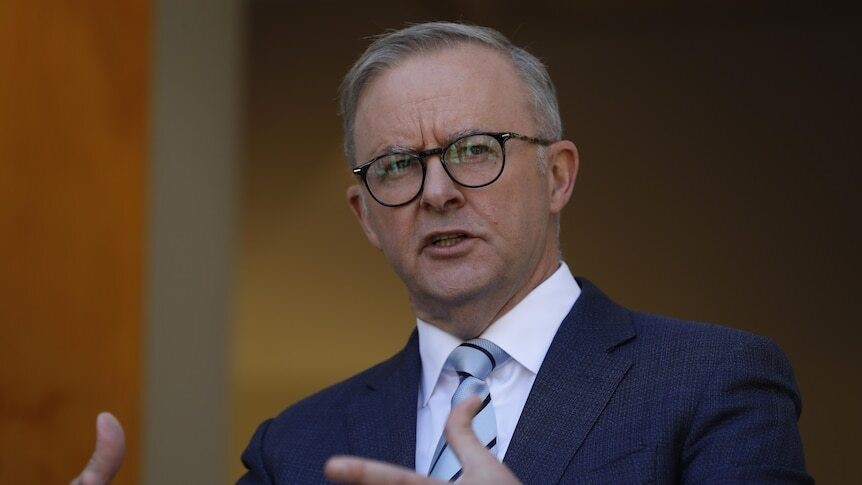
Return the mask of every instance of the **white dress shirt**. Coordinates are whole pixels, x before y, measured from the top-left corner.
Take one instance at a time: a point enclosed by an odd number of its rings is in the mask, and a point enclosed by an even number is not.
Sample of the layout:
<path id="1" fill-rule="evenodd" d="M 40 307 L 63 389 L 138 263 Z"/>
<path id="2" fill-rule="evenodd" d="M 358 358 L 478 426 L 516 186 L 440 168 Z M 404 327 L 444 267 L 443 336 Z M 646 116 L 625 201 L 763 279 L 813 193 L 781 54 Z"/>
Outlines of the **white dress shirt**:
<path id="1" fill-rule="evenodd" d="M 580 294 L 580 289 L 566 264 L 561 263 L 559 268 L 512 309 L 489 326 L 481 336 L 502 348 L 511 358 L 494 370 L 487 378 L 497 422 L 497 456 L 501 461 L 508 447 L 535 378 L 558 328 Z M 463 341 L 426 322 L 417 319 L 422 370 L 422 378 L 419 391 L 416 438 L 416 472 L 427 475 L 437 443 L 441 436 L 451 407 L 451 398 L 460 382 L 456 373 L 443 367 L 449 355 Z"/>

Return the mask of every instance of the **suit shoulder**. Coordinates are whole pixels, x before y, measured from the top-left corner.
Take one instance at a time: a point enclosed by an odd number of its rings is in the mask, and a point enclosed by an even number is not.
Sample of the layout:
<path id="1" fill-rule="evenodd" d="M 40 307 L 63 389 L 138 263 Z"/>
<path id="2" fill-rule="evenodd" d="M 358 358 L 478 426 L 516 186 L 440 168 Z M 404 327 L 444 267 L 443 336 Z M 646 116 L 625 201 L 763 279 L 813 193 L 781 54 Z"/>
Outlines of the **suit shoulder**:
<path id="1" fill-rule="evenodd" d="M 637 334 L 640 370 L 635 372 L 642 381 L 649 379 L 655 394 L 660 422 L 669 423 L 667 443 L 671 443 L 685 465 L 681 481 L 696 483 L 721 479 L 731 482 L 766 481 L 766 477 L 781 477 L 788 482 L 806 483 L 811 480 L 806 474 L 797 422 L 802 410 L 801 399 L 790 362 L 780 348 L 768 338 L 737 329 L 711 324 L 673 319 L 654 315 L 633 313 Z"/>
<path id="2" fill-rule="evenodd" d="M 666 347 L 675 351 L 684 353 L 695 352 L 714 354 L 718 357 L 726 356 L 729 350 L 744 348 L 760 349 L 767 352 L 783 354 L 779 347 L 769 338 L 735 328 L 710 323 L 691 321 L 645 313 L 631 311 L 632 319 L 636 329 L 639 340 L 644 344 L 657 348 Z"/>
<path id="3" fill-rule="evenodd" d="M 632 310 L 620 305 L 612 300 L 591 282 L 579 277 L 578 282 L 581 287 L 581 294 L 572 310 L 589 321 L 602 321 L 614 324 L 618 327 L 632 325 L 635 345 L 640 352 L 669 353 L 680 356 L 692 354 L 711 355 L 719 358 L 727 354 L 728 349 L 743 347 L 761 348 L 771 352 L 781 353 L 777 346 L 767 338 L 741 330 L 709 323 L 690 321 Z"/>
<path id="4" fill-rule="evenodd" d="M 309 421 L 316 422 L 321 419 L 331 421 L 333 416 L 343 416 L 345 407 L 358 395 L 369 390 L 369 384 L 392 370 L 404 356 L 400 353 L 387 360 L 379 363 L 344 380 L 323 389 L 285 408 L 281 413 L 271 420 L 270 429 L 287 431 L 292 428 L 309 429 Z"/>
<path id="5" fill-rule="evenodd" d="M 324 461 L 334 454 L 346 454 L 350 451 L 348 447 L 349 425 L 347 421 L 348 409 L 356 397 L 370 391 L 370 385 L 396 372 L 405 356 L 404 350 L 390 359 L 324 389 L 289 406 L 275 417 L 264 421 L 257 429 L 242 456 L 242 460 L 248 470 L 240 483 L 320 483 L 324 481 L 322 473 Z"/>
<path id="6" fill-rule="evenodd" d="M 675 387 L 689 384 L 696 388 L 727 379 L 742 379 L 767 385 L 775 385 L 786 390 L 796 404 L 798 413 L 801 405 L 791 364 L 781 348 L 769 338 L 738 329 L 708 323 L 688 321 L 649 314 L 632 312 L 632 318 L 637 330 L 636 345 L 641 364 L 657 374 L 670 376 Z"/>

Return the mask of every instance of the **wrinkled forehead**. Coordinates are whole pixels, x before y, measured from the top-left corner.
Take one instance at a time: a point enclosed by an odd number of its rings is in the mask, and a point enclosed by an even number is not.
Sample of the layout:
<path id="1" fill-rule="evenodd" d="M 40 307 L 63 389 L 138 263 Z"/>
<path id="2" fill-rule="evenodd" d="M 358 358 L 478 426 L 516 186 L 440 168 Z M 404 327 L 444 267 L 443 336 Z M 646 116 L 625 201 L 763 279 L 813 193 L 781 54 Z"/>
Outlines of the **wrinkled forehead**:
<path id="1" fill-rule="evenodd" d="M 420 149 L 438 146 L 448 140 L 452 134 L 469 130 L 533 132 L 535 126 L 526 85 L 515 69 L 510 59 L 494 49 L 471 43 L 465 43 L 452 47 L 442 48 L 409 56 L 394 66 L 375 75 L 364 88 L 358 101 L 354 133 L 357 161 L 370 158 L 386 147 L 397 146 L 405 148 Z"/>

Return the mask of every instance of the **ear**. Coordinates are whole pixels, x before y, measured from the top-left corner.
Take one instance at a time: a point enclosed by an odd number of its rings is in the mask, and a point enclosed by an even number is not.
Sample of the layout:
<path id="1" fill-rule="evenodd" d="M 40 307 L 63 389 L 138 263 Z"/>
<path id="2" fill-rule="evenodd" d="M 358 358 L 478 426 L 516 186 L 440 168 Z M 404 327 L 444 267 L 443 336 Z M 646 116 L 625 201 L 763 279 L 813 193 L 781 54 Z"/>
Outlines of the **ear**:
<path id="1" fill-rule="evenodd" d="M 382 248 L 381 247 L 379 239 L 369 220 L 368 212 L 362 200 L 362 188 L 357 184 L 349 186 L 346 192 L 348 204 L 370 243 L 378 249 Z"/>
<path id="2" fill-rule="evenodd" d="M 553 144 L 546 148 L 547 166 L 546 173 L 550 198 L 550 209 L 552 214 L 559 214 L 571 198 L 579 167 L 579 160 L 577 148 L 571 141 L 563 140 Z"/>

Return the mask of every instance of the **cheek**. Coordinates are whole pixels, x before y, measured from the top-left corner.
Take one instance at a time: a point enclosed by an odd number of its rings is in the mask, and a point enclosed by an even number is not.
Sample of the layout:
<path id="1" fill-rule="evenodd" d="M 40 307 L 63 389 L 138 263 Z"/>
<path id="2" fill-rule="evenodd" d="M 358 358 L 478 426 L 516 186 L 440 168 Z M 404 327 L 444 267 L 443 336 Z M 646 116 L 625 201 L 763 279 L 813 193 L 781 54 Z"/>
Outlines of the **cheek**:
<path id="1" fill-rule="evenodd" d="M 403 256 L 412 250 L 413 230 L 408 217 L 404 214 L 401 214 L 396 211 L 382 214 L 378 213 L 373 216 L 370 221 L 374 228 L 381 244 L 381 248 L 390 260 L 403 259 Z"/>
<path id="2" fill-rule="evenodd" d="M 546 229 L 548 215 L 547 204 L 542 202 L 542 197 L 537 194 L 531 197 L 524 195 L 524 191 L 510 191 L 509 194 L 518 194 L 516 203 L 511 196 L 507 197 L 491 206 L 485 207 L 485 220 L 500 240 L 501 249 L 507 253 L 516 253 L 529 251 L 531 246 L 537 241 L 544 238 L 543 234 Z"/>

